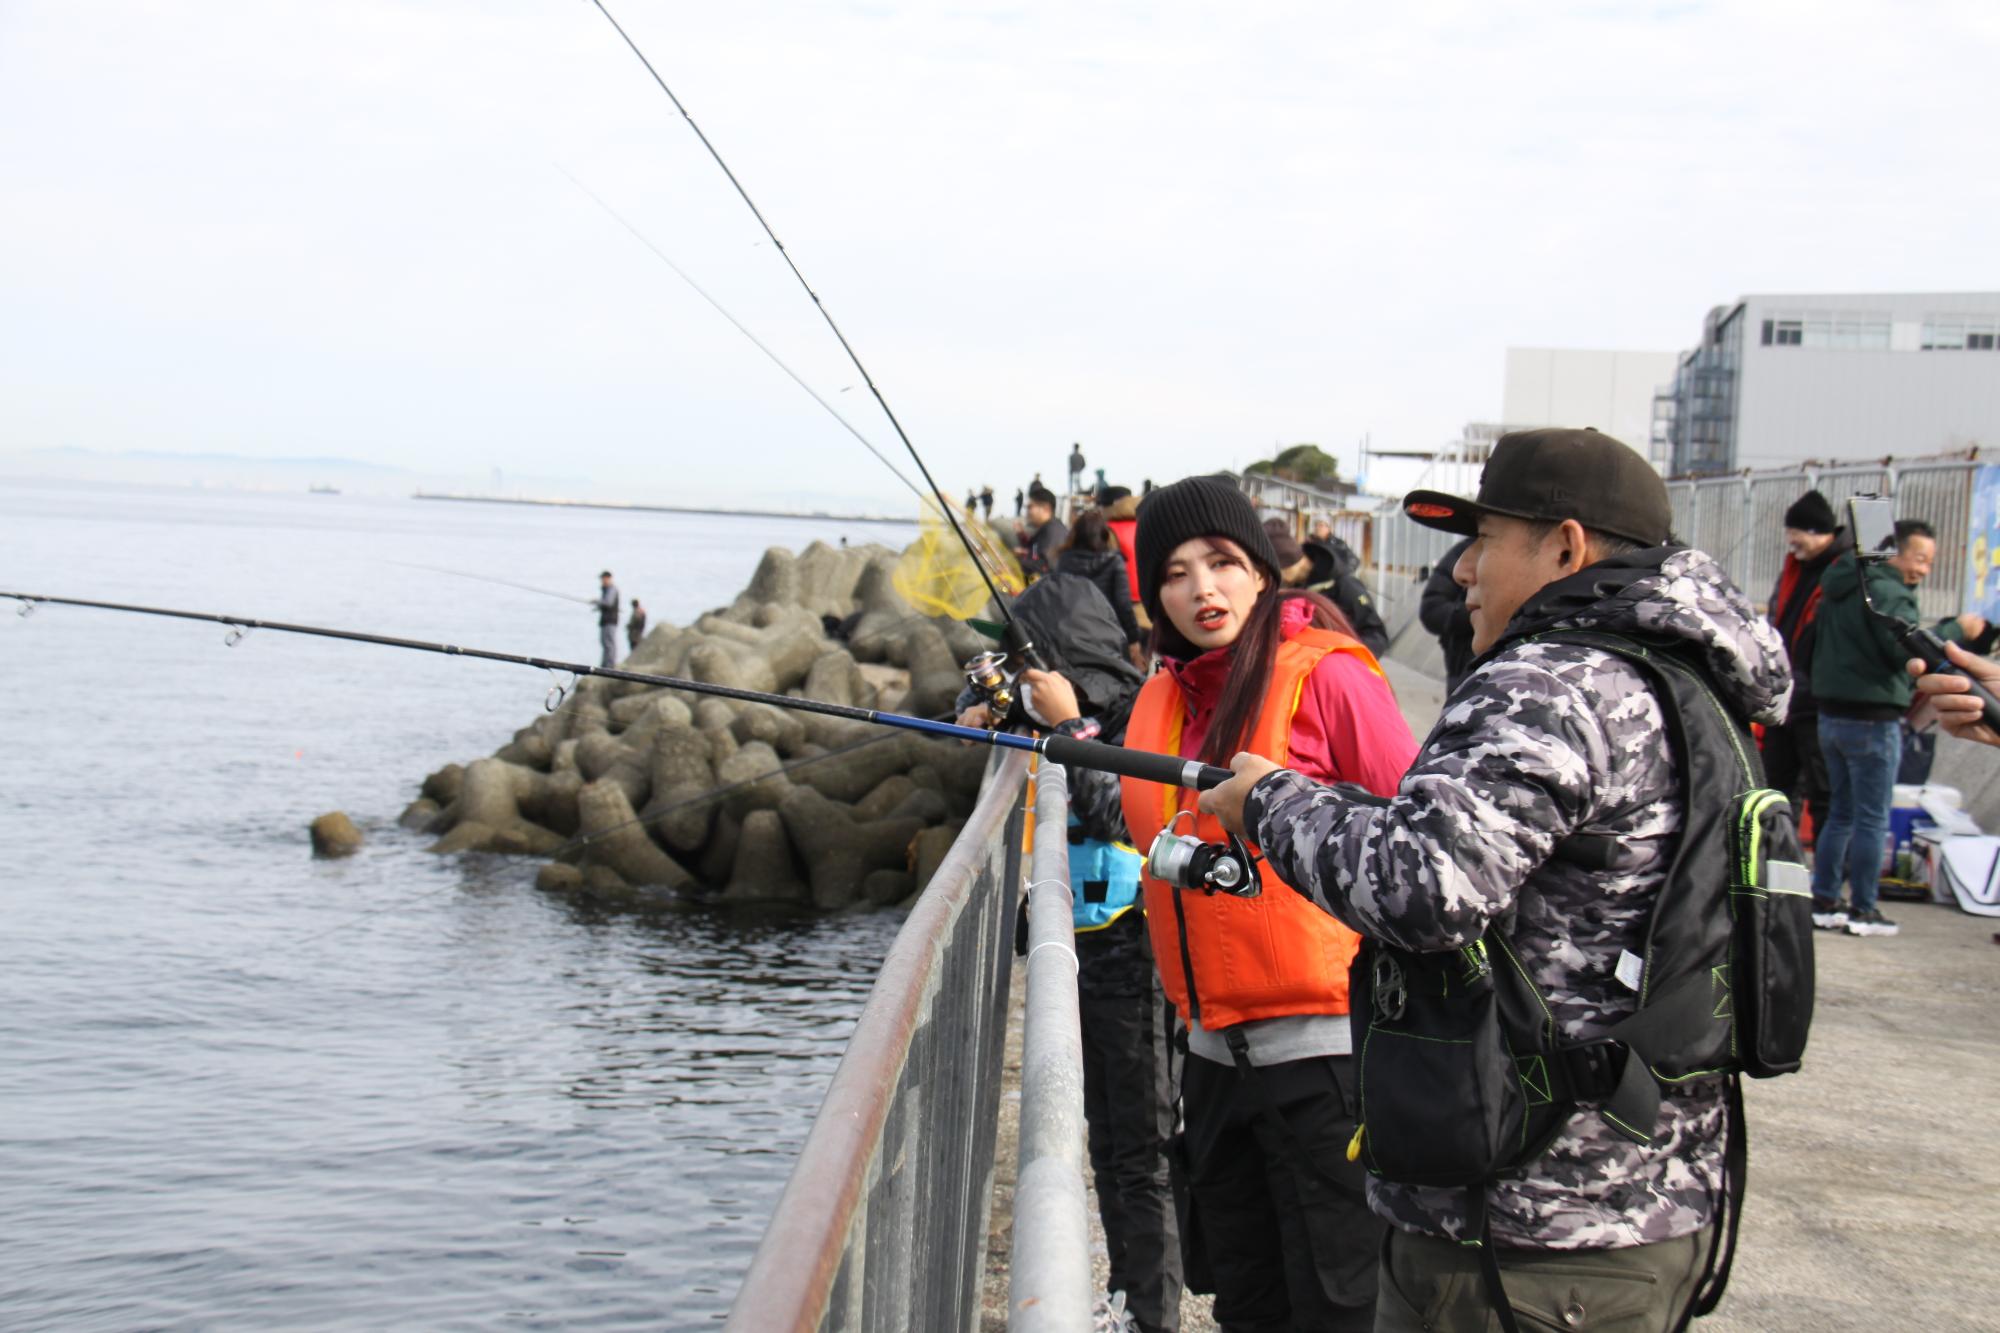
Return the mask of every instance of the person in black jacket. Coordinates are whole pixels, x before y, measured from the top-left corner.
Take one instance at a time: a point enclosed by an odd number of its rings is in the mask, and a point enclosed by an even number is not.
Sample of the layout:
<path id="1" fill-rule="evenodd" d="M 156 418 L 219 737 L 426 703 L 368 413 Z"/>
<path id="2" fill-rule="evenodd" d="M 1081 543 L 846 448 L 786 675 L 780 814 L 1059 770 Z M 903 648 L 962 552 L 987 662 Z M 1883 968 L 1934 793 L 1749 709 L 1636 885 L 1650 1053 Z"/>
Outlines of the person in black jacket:
<path id="1" fill-rule="evenodd" d="M 1265 524 L 1283 558 L 1305 562 L 1303 570 L 1294 562 L 1283 571 L 1287 586 L 1300 586 L 1327 597 L 1339 608 L 1353 628 L 1356 637 L 1378 658 L 1388 652 L 1389 634 L 1366 587 L 1358 575 L 1360 560 L 1351 547 L 1332 534 L 1330 524 L 1317 524 L 1312 537 L 1302 543 L 1292 540 L 1281 519 L 1270 519 Z"/>
<path id="2" fill-rule="evenodd" d="M 1038 483 L 1030 489 L 1025 523 L 1019 527 L 1020 537 L 1016 552 L 1024 572 L 1032 581 L 1053 572 L 1056 554 L 1067 539 L 1068 527 L 1056 516 L 1057 500 L 1055 495 Z"/>
<path id="3" fill-rule="evenodd" d="M 1453 570 L 1473 539 L 1468 538 L 1452 546 L 1434 565 L 1421 595 L 1418 617 L 1424 628 L 1438 639 L 1443 653 L 1447 695 L 1453 692 L 1465 676 L 1473 658 L 1471 617 L 1465 606 L 1467 590 L 1456 582 Z"/>
<path id="4" fill-rule="evenodd" d="M 1810 810 L 1813 831 L 1824 828 L 1828 815 L 1829 788 L 1826 764 L 1818 740 L 1818 705 L 1811 687 L 1812 659 L 1822 574 L 1853 545 L 1828 501 L 1816 490 L 1809 490 L 1783 515 L 1783 535 L 1787 551 L 1767 606 L 1767 617 L 1782 636 L 1793 668 L 1794 690 L 1785 722 L 1764 727 L 1762 746 L 1767 785 L 1790 797 L 1795 821 Z"/>
<path id="5" fill-rule="evenodd" d="M 614 667 L 617 660 L 616 641 L 619 621 L 620 595 L 609 570 L 600 572 L 600 595 L 591 603 L 598 612 L 600 629 L 601 667 Z"/>
<path id="6" fill-rule="evenodd" d="M 1112 608 L 1129 648 L 1143 642 L 1130 596 L 1130 580 L 1122 553 L 1101 511 L 1092 508 L 1080 515 L 1057 555 L 1055 572 L 1082 576 L 1099 588 Z"/>

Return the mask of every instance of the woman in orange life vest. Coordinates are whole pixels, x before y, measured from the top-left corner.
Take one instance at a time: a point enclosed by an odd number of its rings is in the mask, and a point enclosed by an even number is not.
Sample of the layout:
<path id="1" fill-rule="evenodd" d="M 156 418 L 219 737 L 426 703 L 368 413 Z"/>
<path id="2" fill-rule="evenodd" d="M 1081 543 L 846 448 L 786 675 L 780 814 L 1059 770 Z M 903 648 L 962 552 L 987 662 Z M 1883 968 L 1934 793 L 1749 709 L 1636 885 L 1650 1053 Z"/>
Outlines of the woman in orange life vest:
<path id="1" fill-rule="evenodd" d="M 1204 1268 L 1214 1279 L 1216 1320 L 1230 1331 L 1372 1329 L 1376 1265 L 1383 1225 L 1365 1207 L 1363 1169 L 1346 1158 L 1356 1103 L 1347 1014 L 1347 971 L 1359 938 L 1267 873 L 1258 898 L 1179 891 L 1149 876 L 1143 890 L 1156 965 L 1187 1033 L 1183 1089 L 1186 1167 L 1195 1213 L 1186 1257 L 1191 1285 Z M 1125 745 L 1226 765 L 1239 749 L 1264 754 L 1327 782 L 1353 782 L 1381 796 L 1392 795 L 1417 748 L 1379 666 L 1332 603 L 1314 593 L 1282 590 L 1273 545 L 1247 498 L 1225 479 L 1196 476 L 1155 491 L 1141 503 L 1136 543 L 1141 589 L 1163 665 L 1143 687 L 1128 724 Z M 1194 793 L 1127 779 L 1122 804 L 1134 844 L 1143 850 L 1178 810 L 1194 810 Z M 1203 816 L 1192 830 L 1205 840 L 1222 840 L 1222 828 Z"/>

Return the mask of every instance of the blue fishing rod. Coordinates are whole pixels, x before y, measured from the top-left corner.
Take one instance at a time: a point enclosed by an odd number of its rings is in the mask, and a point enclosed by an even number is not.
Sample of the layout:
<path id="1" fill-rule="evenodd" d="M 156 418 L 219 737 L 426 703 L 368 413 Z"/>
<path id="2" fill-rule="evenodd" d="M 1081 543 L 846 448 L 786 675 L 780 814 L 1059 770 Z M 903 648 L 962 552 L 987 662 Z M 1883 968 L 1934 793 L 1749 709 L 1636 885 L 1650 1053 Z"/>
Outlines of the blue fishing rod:
<path id="1" fill-rule="evenodd" d="M 1173 786 L 1204 790 L 1220 785 L 1232 776 L 1229 770 L 1177 757 L 1055 735 L 1034 736 L 962 726 L 955 723 L 663 675 L 358 631 L 219 614 L 13 591 L 0 591 L 0 601 L 18 601 L 25 618 L 39 605 L 57 605 L 212 623 L 229 627 L 228 647 L 239 643 L 246 634 L 258 630 L 301 635 L 532 667 L 574 678 L 551 688 L 545 705 L 551 711 L 560 706 L 575 678 L 593 676 L 814 714 L 1042 755 L 1053 762 Z"/>

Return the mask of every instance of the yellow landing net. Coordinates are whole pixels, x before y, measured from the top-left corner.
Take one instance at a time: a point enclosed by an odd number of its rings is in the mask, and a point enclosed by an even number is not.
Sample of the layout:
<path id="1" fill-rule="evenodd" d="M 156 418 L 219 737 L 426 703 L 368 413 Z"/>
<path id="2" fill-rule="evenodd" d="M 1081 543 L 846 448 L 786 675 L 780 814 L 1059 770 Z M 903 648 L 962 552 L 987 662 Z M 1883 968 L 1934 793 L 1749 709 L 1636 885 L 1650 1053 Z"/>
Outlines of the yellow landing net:
<path id="1" fill-rule="evenodd" d="M 920 612 L 963 620 L 978 616 L 990 600 L 990 592 L 978 568 L 934 499 L 925 501 L 918 540 L 905 549 L 894 571 L 893 584 L 900 595 Z M 1025 589 L 1025 580 L 1013 554 L 989 526 L 954 504 L 952 510 L 999 591 L 1009 597 Z"/>

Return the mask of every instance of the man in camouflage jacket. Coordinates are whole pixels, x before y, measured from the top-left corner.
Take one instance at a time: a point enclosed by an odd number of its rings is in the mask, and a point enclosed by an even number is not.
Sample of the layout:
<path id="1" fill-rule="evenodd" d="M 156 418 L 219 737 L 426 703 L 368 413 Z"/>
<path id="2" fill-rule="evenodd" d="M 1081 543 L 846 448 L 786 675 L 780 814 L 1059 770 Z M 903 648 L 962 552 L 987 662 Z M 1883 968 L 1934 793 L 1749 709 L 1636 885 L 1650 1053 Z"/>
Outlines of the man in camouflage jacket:
<path id="1" fill-rule="evenodd" d="M 1413 519 L 1474 536 L 1455 575 L 1467 588 L 1478 658 L 1389 802 L 1322 786 L 1249 755 L 1237 757 L 1235 779 L 1205 796 L 1202 804 L 1261 847 L 1276 875 L 1363 934 L 1412 951 L 1449 951 L 1504 926 L 1568 1040 L 1595 1038 L 1637 1007 L 1637 995 L 1616 976 L 1622 951 L 1644 954 L 1644 931 L 1671 862 L 1683 815 L 1662 706 L 1634 667 L 1606 651 L 1532 638 L 1560 626 L 1671 640 L 1743 719 L 1781 720 L 1792 687 L 1783 642 L 1707 554 L 1667 544 L 1669 513 L 1663 483 L 1632 450 L 1593 431 L 1549 431 L 1510 434 L 1495 446 L 1476 502 L 1418 491 L 1404 501 Z M 1562 1326 L 1593 1325 L 1616 1309 L 1639 1320 L 1619 1327 L 1671 1327 L 1694 1292 L 1722 1185 L 1723 1087 L 1713 1078 L 1685 1085 L 1664 1097 L 1657 1134 L 1644 1147 L 1613 1131 L 1586 1104 L 1534 1166 L 1488 1187 L 1488 1214 L 1510 1302 Z M 1377 1329 L 1484 1327 L 1486 1298 L 1466 1232 L 1464 1193 L 1370 1180 L 1370 1205 L 1395 1226 L 1380 1281 Z"/>

